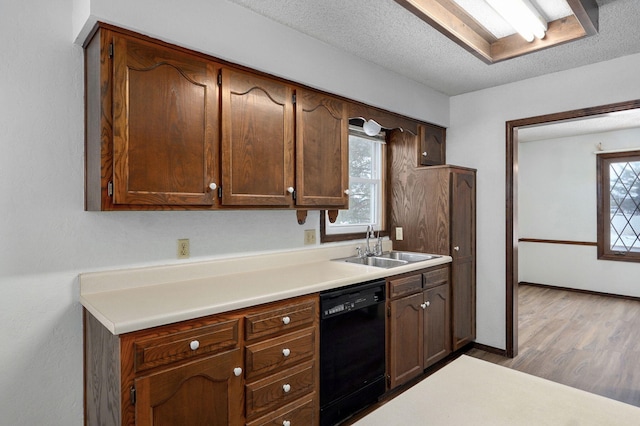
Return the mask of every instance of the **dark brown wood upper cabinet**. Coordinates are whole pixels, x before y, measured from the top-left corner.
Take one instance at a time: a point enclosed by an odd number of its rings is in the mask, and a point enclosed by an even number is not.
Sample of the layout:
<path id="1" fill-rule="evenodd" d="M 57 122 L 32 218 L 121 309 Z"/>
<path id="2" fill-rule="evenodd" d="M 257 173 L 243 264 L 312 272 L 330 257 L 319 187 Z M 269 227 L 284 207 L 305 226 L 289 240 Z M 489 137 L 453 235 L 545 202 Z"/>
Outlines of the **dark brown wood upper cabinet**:
<path id="1" fill-rule="evenodd" d="M 438 126 L 435 126 L 422 124 L 418 126 L 419 142 L 419 152 L 418 156 L 420 165 L 425 166 L 442 165 L 446 164 L 446 159 L 445 155 L 446 147 L 446 129 Z"/>
<path id="2" fill-rule="evenodd" d="M 156 209 L 171 206 L 202 206 L 210 208 L 217 203 L 217 191 L 210 189 L 219 181 L 218 100 L 217 76 L 219 65 L 203 57 L 162 43 L 156 43 L 108 28 L 100 27 L 85 47 L 86 79 L 86 210 Z"/>
<path id="3" fill-rule="evenodd" d="M 211 191 L 210 184 L 216 183 L 218 174 L 217 147 L 217 102 L 216 65 L 201 58 L 171 49 L 122 35 L 114 34 L 113 42 L 113 204 L 204 205 L 214 205 L 216 191 Z"/>
<path id="4" fill-rule="evenodd" d="M 117 27 L 100 23 L 85 44 L 86 138 L 85 210 L 175 210 L 241 208 L 297 208 L 299 223 L 307 209 L 346 210 L 349 201 L 348 116 L 352 104 L 347 100 L 311 89 Z M 410 126 L 411 120 L 393 116 L 395 122 Z"/>
<path id="5" fill-rule="evenodd" d="M 296 96 L 296 202 L 297 206 L 318 206 L 344 209 L 348 208 L 348 191 L 349 186 L 348 165 L 348 126 L 347 107 L 346 103 L 338 99 L 319 93 L 298 89 Z"/>
<path id="6" fill-rule="evenodd" d="M 222 71 L 222 201 L 223 205 L 254 206 L 278 206 L 287 207 L 293 205 L 293 195 L 287 190 L 294 187 L 293 157 L 294 153 L 294 121 L 293 88 L 281 82 L 230 69 L 225 67 Z"/>

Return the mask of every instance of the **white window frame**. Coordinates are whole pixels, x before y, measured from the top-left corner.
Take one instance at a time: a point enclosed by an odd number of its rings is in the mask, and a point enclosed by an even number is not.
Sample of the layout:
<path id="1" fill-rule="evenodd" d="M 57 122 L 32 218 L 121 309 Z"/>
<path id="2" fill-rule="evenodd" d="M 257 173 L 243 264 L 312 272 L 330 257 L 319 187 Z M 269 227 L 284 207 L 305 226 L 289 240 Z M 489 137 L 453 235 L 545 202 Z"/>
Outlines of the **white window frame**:
<path id="1" fill-rule="evenodd" d="M 339 216 L 335 223 L 330 223 L 327 212 L 325 212 L 325 231 L 326 235 L 339 235 L 346 234 L 365 233 L 368 225 L 373 225 L 375 230 L 381 230 L 383 225 L 383 204 L 384 200 L 383 195 L 383 166 L 383 145 L 385 142 L 385 134 L 381 133 L 376 136 L 367 136 L 360 127 L 349 126 L 349 137 L 355 136 L 364 139 L 371 140 L 375 147 L 373 155 L 372 178 L 365 178 L 349 176 L 349 184 L 350 192 L 353 193 L 351 189 L 353 183 L 368 183 L 373 184 L 376 192 L 374 196 L 375 201 L 372 207 L 372 217 L 370 222 L 357 224 L 339 224 Z"/>

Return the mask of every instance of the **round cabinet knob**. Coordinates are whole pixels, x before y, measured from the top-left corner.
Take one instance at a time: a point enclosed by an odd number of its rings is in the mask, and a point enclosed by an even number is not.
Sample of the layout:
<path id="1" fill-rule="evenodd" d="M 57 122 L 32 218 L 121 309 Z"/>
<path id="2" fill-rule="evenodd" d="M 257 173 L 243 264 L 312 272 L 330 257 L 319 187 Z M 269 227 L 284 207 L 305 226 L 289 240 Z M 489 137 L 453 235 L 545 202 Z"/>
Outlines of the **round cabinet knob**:
<path id="1" fill-rule="evenodd" d="M 421 305 L 420 303 L 420 307 L 423 309 L 426 309 L 427 304 L 426 303 L 422 303 Z"/>
<path id="2" fill-rule="evenodd" d="M 288 187 L 287 190 L 288 193 L 293 194 L 295 190 L 294 189 L 293 187 Z"/>
<path id="3" fill-rule="evenodd" d="M 350 190 L 348 189 L 344 191 L 344 194 L 349 195 L 350 195 Z"/>
<path id="4" fill-rule="evenodd" d="M 455 246 L 454 248 L 453 246 L 453 250 L 457 252 L 458 250 L 459 252 L 460 248 L 459 246 Z"/>
<path id="5" fill-rule="evenodd" d="M 284 348 L 282 351 L 284 357 L 288 357 L 289 356 L 291 352 L 289 348 Z"/>
<path id="6" fill-rule="evenodd" d="M 209 184 L 209 188 L 212 190 L 218 189 L 217 188 L 217 184 L 213 182 Z"/>
<path id="7" fill-rule="evenodd" d="M 241 375 L 243 370 L 241 369 L 243 368 L 237 367 L 235 368 L 234 368 L 233 372 L 235 376 L 239 376 Z"/>
<path id="8" fill-rule="evenodd" d="M 429 307 L 430 305 L 430 301 L 426 301 L 425 304 L 426 302 L 426 307 Z"/>
<path id="9" fill-rule="evenodd" d="M 198 349 L 200 344 L 198 340 L 195 340 L 190 342 L 190 346 L 191 350 L 195 350 L 194 351 Z"/>
<path id="10" fill-rule="evenodd" d="M 284 384 L 283 386 L 283 390 L 285 393 L 289 393 L 291 390 L 291 385 L 289 384 Z"/>
<path id="11" fill-rule="evenodd" d="M 288 325 L 291 321 L 290 317 L 288 316 L 286 316 L 282 318 L 282 321 L 284 325 Z"/>
<path id="12" fill-rule="evenodd" d="M 288 420 L 284 420 L 282 424 L 284 426 L 291 426 L 291 422 Z"/>
<path id="13" fill-rule="evenodd" d="M 423 153 L 422 151 L 422 156 L 425 157 L 429 156 L 428 155 L 426 151 L 424 151 Z"/>

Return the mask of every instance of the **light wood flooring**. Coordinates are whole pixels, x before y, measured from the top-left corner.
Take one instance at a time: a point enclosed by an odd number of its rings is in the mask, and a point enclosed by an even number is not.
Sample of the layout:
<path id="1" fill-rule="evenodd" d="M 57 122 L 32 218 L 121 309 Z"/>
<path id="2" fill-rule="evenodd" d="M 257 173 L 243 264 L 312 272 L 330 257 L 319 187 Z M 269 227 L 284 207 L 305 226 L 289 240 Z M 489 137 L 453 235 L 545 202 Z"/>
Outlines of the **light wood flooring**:
<path id="1" fill-rule="evenodd" d="M 511 359 L 477 349 L 472 349 L 466 354 L 484 360 L 640 407 L 640 301 L 609 297 L 530 285 L 519 285 L 519 347 L 518 356 Z"/>

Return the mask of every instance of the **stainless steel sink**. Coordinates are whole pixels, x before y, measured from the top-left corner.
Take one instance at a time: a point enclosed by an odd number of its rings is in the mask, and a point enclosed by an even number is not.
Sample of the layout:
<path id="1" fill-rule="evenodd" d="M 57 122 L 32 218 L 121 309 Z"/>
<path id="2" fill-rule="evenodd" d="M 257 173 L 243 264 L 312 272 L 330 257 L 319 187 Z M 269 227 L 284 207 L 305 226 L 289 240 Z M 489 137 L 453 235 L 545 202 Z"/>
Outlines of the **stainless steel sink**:
<path id="1" fill-rule="evenodd" d="M 421 253 L 402 251 L 393 251 L 384 253 L 378 257 L 402 260 L 406 261 L 410 263 L 429 260 L 441 257 L 442 256 Z"/>
<path id="2" fill-rule="evenodd" d="M 357 256 L 335 259 L 332 261 L 344 261 L 344 262 L 383 268 L 392 268 L 412 263 L 424 261 L 441 257 L 442 256 L 421 253 L 402 251 L 393 251 L 374 256 L 369 256 L 361 257 Z"/>
<path id="3" fill-rule="evenodd" d="M 408 263 L 408 261 L 388 258 L 380 257 L 348 257 L 350 258 L 341 259 L 346 262 L 378 267 L 385 268 L 390 268 L 404 265 Z"/>

